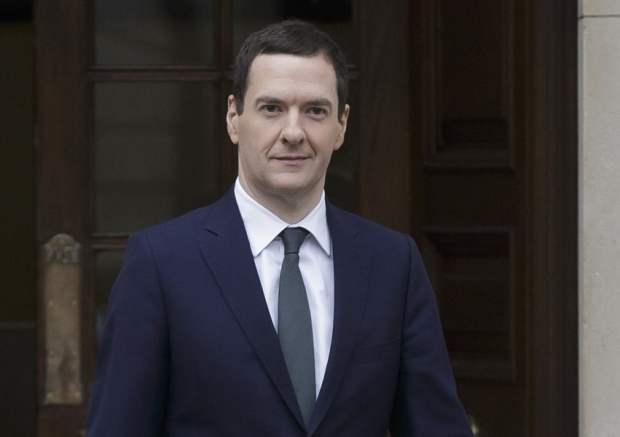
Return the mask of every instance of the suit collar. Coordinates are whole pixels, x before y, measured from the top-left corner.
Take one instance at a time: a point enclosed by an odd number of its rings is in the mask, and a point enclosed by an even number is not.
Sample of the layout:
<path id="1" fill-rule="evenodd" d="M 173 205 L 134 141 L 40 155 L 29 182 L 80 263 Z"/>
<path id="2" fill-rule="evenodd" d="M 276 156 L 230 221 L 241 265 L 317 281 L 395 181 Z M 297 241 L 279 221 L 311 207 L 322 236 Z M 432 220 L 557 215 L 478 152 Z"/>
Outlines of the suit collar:
<path id="1" fill-rule="evenodd" d="M 302 227 L 309 231 L 327 255 L 331 256 L 331 242 L 326 217 L 326 204 L 324 192 L 318 203 L 309 214 L 297 223 L 287 223 L 255 200 L 245 191 L 237 178 L 234 187 L 235 198 L 247 232 L 253 256 L 256 257 L 263 250 L 289 225 Z"/>
<path id="2" fill-rule="evenodd" d="M 200 250 L 230 309 L 283 399 L 302 425 L 303 420 L 281 351 L 279 341 L 267 307 L 243 222 L 236 203 L 232 188 L 223 198 L 212 206 L 206 224 L 207 240 Z"/>

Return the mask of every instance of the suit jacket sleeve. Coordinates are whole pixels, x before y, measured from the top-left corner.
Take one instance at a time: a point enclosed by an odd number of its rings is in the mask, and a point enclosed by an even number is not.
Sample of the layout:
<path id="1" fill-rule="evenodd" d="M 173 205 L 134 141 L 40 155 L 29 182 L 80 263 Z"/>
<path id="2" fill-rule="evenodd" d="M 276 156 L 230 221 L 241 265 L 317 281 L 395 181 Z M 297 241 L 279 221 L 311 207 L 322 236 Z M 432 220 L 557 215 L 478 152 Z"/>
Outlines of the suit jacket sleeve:
<path id="1" fill-rule="evenodd" d="M 435 298 L 420 255 L 411 237 L 407 237 L 410 256 L 410 273 L 404 319 L 400 372 L 390 428 L 393 436 L 471 437 L 471 430 L 465 413 L 457 396 L 451 367 L 444 340 Z"/>
<path id="2" fill-rule="evenodd" d="M 122 269 L 111 293 L 107 319 L 100 345 L 87 428 L 87 437 L 151 437 L 160 436 L 166 395 L 169 360 L 166 316 L 156 267 L 147 238 L 139 232 L 129 239 Z"/>

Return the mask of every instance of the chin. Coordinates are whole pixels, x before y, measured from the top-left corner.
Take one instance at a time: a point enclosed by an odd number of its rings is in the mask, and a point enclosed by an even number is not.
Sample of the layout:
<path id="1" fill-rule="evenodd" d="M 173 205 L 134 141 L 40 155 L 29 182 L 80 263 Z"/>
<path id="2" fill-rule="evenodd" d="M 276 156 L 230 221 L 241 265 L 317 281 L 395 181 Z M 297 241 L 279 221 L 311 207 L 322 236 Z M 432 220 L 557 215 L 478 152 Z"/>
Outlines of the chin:
<path id="1" fill-rule="evenodd" d="M 271 184 L 272 191 L 277 194 L 290 195 L 300 195 L 307 192 L 312 191 L 311 187 L 307 183 L 303 183 L 298 180 L 285 181 L 287 180 L 280 180 Z"/>
<path id="2" fill-rule="evenodd" d="M 290 195 L 294 195 L 301 194 L 308 190 L 306 186 L 301 186 L 298 184 L 278 184 L 273 187 L 273 192 L 281 194 Z"/>
<path id="3" fill-rule="evenodd" d="M 307 179 L 302 177 L 298 174 L 289 174 L 287 175 L 279 175 L 278 177 L 272 178 L 269 182 L 270 191 L 277 195 L 291 196 L 295 195 L 302 196 L 308 195 L 317 191 L 322 191 L 324 185 L 321 180 L 316 181 Z"/>

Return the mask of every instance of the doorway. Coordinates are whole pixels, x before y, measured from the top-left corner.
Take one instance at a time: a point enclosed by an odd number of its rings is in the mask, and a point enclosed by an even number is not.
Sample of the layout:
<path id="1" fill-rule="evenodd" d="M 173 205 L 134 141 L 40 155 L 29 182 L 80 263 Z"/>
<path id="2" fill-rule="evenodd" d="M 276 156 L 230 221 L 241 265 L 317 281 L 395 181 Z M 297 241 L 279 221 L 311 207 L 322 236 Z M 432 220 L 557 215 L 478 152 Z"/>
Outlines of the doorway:
<path id="1" fill-rule="evenodd" d="M 79 435 L 84 428 L 100 328 L 106 312 L 107 294 L 120 267 L 128 234 L 215 200 L 231 185 L 236 173 L 236 154 L 225 133 L 224 112 L 233 55 L 248 32 L 291 15 L 311 21 L 335 36 L 346 52 L 353 77 L 350 102 L 352 109 L 346 142 L 335 156 L 329 171 L 326 191 L 333 203 L 398 230 L 413 234 L 421 248 L 437 295 L 460 395 L 482 436 L 577 436 L 576 233 L 576 7 L 557 0 L 542 3 L 531 0 L 476 1 L 465 8 L 461 2 L 408 1 L 260 2 L 234 0 L 121 2 L 51 0 L 39 3 L 34 15 L 37 38 L 37 81 L 38 195 L 37 244 L 39 248 L 39 436 Z M 59 320 L 71 321 L 57 330 Z"/>

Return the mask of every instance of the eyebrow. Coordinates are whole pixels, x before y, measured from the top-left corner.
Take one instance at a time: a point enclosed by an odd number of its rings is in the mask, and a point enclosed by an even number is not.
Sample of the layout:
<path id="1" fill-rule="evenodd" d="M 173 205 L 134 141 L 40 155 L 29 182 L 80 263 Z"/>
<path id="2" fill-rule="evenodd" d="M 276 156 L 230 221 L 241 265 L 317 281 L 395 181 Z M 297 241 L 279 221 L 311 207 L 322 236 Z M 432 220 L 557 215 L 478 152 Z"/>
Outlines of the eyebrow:
<path id="1" fill-rule="evenodd" d="M 255 103 L 258 104 L 264 103 L 265 104 L 280 104 L 284 102 L 280 99 L 271 96 L 265 95 L 261 95 L 263 96 L 260 96 L 255 99 Z"/>
<path id="2" fill-rule="evenodd" d="M 255 104 L 281 104 L 285 102 L 283 100 L 272 96 L 265 95 L 261 95 L 255 99 Z M 330 100 L 323 98 L 319 98 L 317 99 L 313 99 L 303 103 L 306 106 L 321 106 L 329 108 L 331 111 L 332 105 Z"/>
<path id="3" fill-rule="evenodd" d="M 311 100 L 305 103 L 309 106 L 324 106 L 329 108 L 330 109 L 332 108 L 332 104 L 330 100 L 322 98 Z"/>

